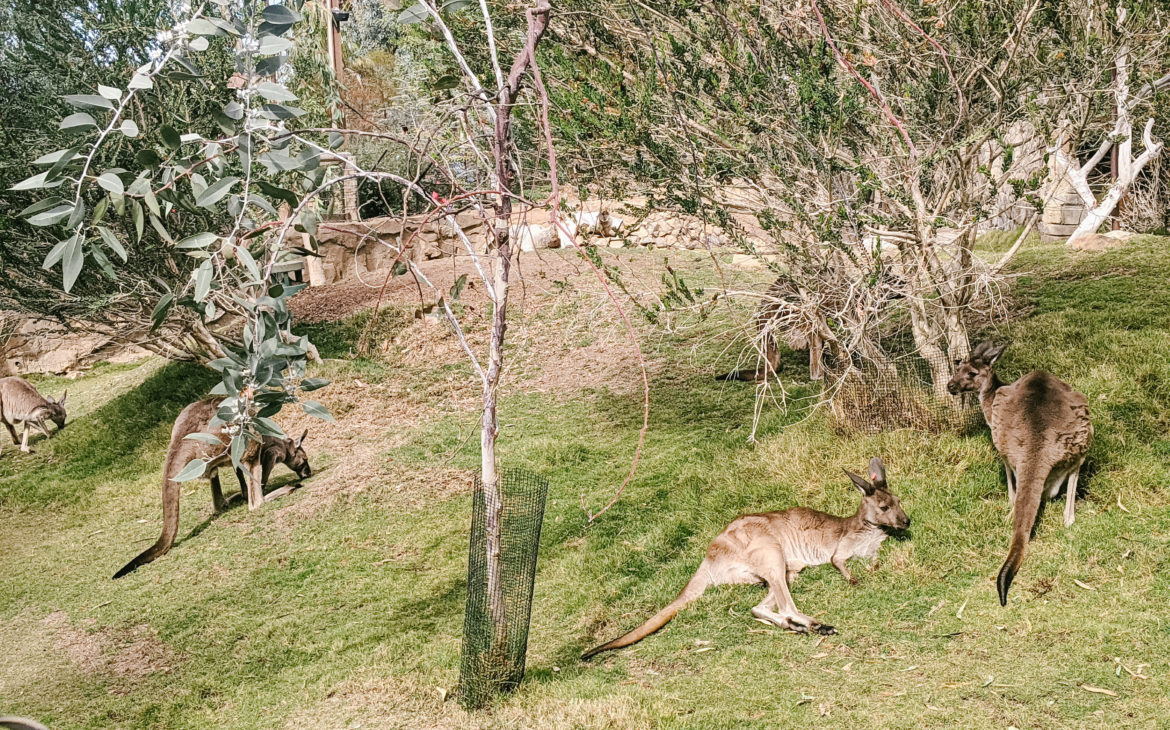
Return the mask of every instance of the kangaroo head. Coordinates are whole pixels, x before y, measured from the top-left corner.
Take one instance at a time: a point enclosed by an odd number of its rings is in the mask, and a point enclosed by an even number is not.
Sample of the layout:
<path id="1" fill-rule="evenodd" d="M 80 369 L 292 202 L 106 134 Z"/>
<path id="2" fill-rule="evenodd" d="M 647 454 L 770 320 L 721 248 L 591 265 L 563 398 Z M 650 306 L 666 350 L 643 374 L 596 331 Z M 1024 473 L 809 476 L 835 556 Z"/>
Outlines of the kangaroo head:
<path id="1" fill-rule="evenodd" d="M 45 399 L 48 404 L 48 411 L 49 417 L 55 424 L 59 430 L 63 429 L 66 424 L 66 416 L 65 403 L 68 391 L 66 389 L 60 400 L 56 401 L 49 395 Z"/>
<path id="2" fill-rule="evenodd" d="M 961 392 L 981 391 L 990 380 L 992 372 L 992 367 L 1006 348 L 1007 343 L 996 345 L 986 341 L 976 346 L 965 360 L 957 360 L 954 377 L 947 384 L 947 390 L 952 394 L 957 394 Z"/>
<path id="3" fill-rule="evenodd" d="M 874 457 L 869 464 L 870 481 L 845 469 L 845 472 L 863 496 L 858 512 L 864 522 L 871 525 L 902 530 L 910 528 L 910 519 L 902 508 L 898 497 L 888 490 L 884 466 L 880 458 Z"/>
<path id="4" fill-rule="evenodd" d="M 303 444 L 308 432 L 307 428 L 298 440 L 284 439 L 284 454 L 283 463 L 301 479 L 311 477 L 312 471 Z"/>

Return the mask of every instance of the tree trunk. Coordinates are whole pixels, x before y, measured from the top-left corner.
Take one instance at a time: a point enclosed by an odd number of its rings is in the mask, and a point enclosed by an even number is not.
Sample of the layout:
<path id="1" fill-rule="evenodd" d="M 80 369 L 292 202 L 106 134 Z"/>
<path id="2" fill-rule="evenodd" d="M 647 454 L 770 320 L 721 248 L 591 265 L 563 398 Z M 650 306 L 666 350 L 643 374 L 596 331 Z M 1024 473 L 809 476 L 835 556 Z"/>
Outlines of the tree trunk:
<path id="1" fill-rule="evenodd" d="M 528 11 L 528 37 L 524 48 L 516 58 L 498 98 L 492 147 L 495 164 L 496 183 L 500 193 L 496 204 L 493 313 L 488 365 L 483 386 L 481 429 L 481 479 L 486 506 L 485 539 L 487 578 L 487 604 L 492 618 L 497 646 L 502 648 L 507 638 L 506 608 L 501 576 L 500 550 L 502 539 L 501 529 L 502 495 L 495 445 L 499 429 L 497 414 L 497 389 L 503 365 L 503 348 L 507 324 L 506 317 L 510 268 L 511 240 L 509 235 L 513 185 L 515 176 L 511 156 L 511 112 L 520 89 L 523 77 L 533 59 L 536 47 L 548 24 L 550 8 L 547 0 L 538 0 L 535 9 Z"/>

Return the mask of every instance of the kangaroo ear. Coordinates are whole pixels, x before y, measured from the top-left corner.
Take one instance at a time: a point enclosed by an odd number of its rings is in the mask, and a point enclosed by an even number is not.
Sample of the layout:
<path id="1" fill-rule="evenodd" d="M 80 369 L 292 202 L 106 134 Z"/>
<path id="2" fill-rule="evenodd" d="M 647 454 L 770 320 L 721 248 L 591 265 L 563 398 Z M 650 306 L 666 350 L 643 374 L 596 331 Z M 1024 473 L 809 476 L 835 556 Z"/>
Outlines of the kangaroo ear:
<path id="1" fill-rule="evenodd" d="M 1008 343 L 1003 343 L 996 345 L 992 345 L 987 342 L 988 346 L 982 356 L 985 363 L 989 366 L 993 365 L 1003 353 L 1006 348 Z"/>
<path id="2" fill-rule="evenodd" d="M 874 494 L 875 490 L 874 486 L 865 480 L 864 478 L 845 469 L 844 471 L 863 495 L 868 496 Z"/>
<path id="3" fill-rule="evenodd" d="M 296 443 L 296 447 L 298 448 L 302 445 L 306 438 L 308 433 L 309 428 L 306 428 L 299 439 L 298 439 Z"/>
<path id="4" fill-rule="evenodd" d="M 63 394 L 59 401 L 57 401 L 58 406 L 59 405 L 64 406 L 67 397 L 68 391 L 66 390 Z"/>
<path id="5" fill-rule="evenodd" d="M 883 462 L 879 457 L 873 457 L 869 463 L 869 474 L 874 486 L 880 488 L 886 487 L 886 475 Z"/>

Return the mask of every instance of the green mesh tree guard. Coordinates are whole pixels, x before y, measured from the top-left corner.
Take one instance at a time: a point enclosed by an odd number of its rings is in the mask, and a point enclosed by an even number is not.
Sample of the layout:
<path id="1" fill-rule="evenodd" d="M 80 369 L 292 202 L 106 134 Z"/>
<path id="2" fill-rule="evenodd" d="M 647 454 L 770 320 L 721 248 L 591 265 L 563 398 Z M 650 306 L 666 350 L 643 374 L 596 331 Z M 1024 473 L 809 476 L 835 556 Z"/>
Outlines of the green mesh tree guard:
<path id="1" fill-rule="evenodd" d="M 499 472 L 501 501 L 498 507 L 501 540 L 499 546 L 499 575 L 493 580 L 489 573 L 487 527 L 493 507 L 478 476 L 475 483 L 469 554 L 468 587 L 458 696 L 462 705 L 469 710 L 484 707 L 497 695 L 515 688 L 523 679 L 535 575 L 543 515 L 548 487 L 548 480 L 523 470 L 512 469 Z"/>

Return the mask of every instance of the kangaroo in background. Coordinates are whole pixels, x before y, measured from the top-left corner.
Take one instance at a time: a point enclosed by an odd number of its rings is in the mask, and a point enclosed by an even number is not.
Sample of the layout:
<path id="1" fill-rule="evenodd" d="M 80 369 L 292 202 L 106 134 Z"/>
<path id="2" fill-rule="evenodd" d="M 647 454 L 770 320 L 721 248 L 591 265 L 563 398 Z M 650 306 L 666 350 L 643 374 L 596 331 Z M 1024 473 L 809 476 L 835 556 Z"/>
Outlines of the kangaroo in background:
<path id="1" fill-rule="evenodd" d="M 801 507 L 768 513 L 744 515 L 731 522 L 711 543 L 700 566 L 677 598 L 635 630 L 590 650 L 582 656 L 583 661 L 601 652 L 632 645 L 664 626 L 685 606 L 698 598 L 712 585 L 765 582 L 769 590 L 765 599 L 751 610 L 754 617 L 802 634 L 813 631 L 823 634 L 836 634 L 835 628 L 805 615 L 796 608 L 788 588 L 799 572 L 806 567 L 830 563 L 852 584 L 856 583 L 845 562 L 852 557 L 866 557 L 875 561 L 880 546 L 888 535 L 887 528 L 902 530 L 909 528 L 910 520 L 901 507 L 899 498 L 889 491 L 881 458 L 874 457 L 869 464 L 871 482 L 846 470 L 847 474 L 863 496 L 856 513 L 849 517 L 840 517 Z"/>
<path id="2" fill-rule="evenodd" d="M 772 283 L 764 295 L 762 303 L 753 318 L 758 335 L 761 340 L 761 362 L 755 370 L 736 370 L 717 376 L 715 380 L 762 383 L 775 374 L 779 365 L 780 353 L 774 322 L 782 311 L 784 301 L 799 297 L 795 284 L 788 277 L 780 276 Z M 812 380 L 821 379 L 820 369 L 822 345 L 819 338 L 814 336 L 811 341 L 795 333 L 787 332 L 783 334 L 787 345 L 795 350 L 810 349 L 810 373 Z"/>
<path id="3" fill-rule="evenodd" d="M 20 446 L 22 452 L 33 453 L 28 445 L 29 427 L 34 426 L 48 438 L 50 434 L 46 426 L 46 421 L 51 421 L 56 424 L 58 432 L 64 428 L 66 423 L 65 401 L 66 403 L 67 389 L 59 401 L 41 395 L 34 386 L 22 378 L 13 376 L 0 378 L 0 416 L 14 443 Z M 23 438 L 17 438 L 15 427 L 16 422 L 23 422 Z"/>
<path id="4" fill-rule="evenodd" d="M 179 525 L 179 503 L 182 485 L 174 479 L 191 460 L 199 458 L 208 460 L 204 474 L 210 481 L 214 508 L 217 512 L 226 509 L 228 502 L 224 499 L 218 475 L 219 468 L 231 465 L 231 457 L 226 451 L 231 439 L 222 432 L 222 426 L 209 426 L 224 398 L 219 396 L 191 403 L 180 413 L 173 427 L 164 468 L 163 493 L 163 531 L 156 543 L 129 562 L 112 577 L 117 579 L 169 552 L 177 534 Z M 236 470 L 243 497 L 248 501 L 249 509 L 255 509 L 274 495 L 264 496 L 263 489 L 277 463 L 283 463 L 301 479 L 310 478 L 312 471 L 302 445 L 308 433 L 307 429 L 299 439 L 265 437 L 262 443 L 250 442 L 240 462 L 249 470 L 249 479 L 240 470 Z M 189 435 L 202 432 L 220 437 L 222 444 L 218 446 L 185 438 Z"/>
<path id="5" fill-rule="evenodd" d="M 1013 510 L 1013 530 L 1008 555 L 998 575 L 997 588 L 1001 605 L 1006 605 L 1008 591 L 1022 562 L 1044 498 L 1055 498 L 1067 479 L 1067 488 L 1064 521 L 1066 527 L 1073 524 L 1078 475 L 1094 436 L 1086 396 L 1045 371 L 1033 371 L 1004 386 L 991 369 L 1006 347 L 985 342 L 977 346 L 966 360 L 957 362 L 955 375 L 948 384 L 948 391 L 954 394 L 966 391 L 978 392 L 994 445 L 1004 461 L 1010 502 Z"/>

